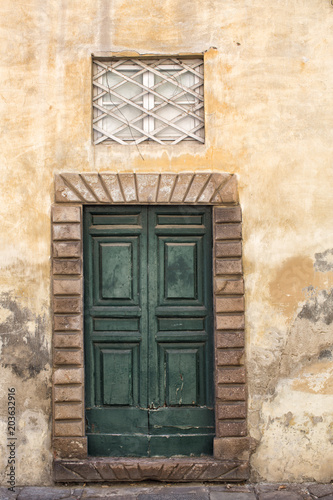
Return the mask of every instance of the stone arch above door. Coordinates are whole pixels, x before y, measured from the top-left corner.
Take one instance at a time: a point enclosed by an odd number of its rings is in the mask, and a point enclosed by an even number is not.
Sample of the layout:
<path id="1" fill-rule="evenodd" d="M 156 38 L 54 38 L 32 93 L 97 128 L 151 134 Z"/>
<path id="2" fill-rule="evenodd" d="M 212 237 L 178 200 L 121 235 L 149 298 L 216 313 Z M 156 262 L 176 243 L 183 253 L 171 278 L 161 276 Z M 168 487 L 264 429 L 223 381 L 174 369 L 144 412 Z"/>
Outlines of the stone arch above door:
<path id="1" fill-rule="evenodd" d="M 53 352 L 54 373 L 53 380 L 53 447 L 55 458 L 54 466 L 55 480 L 60 482 L 113 481 L 125 480 L 130 481 L 152 479 L 168 481 L 224 481 L 248 479 L 249 441 L 246 423 L 246 391 L 244 359 L 244 289 L 242 265 L 241 220 L 241 209 L 238 203 L 237 179 L 233 173 L 204 172 L 162 173 L 60 173 L 55 176 L 55 203 L 52 208 L 52 241 L 53 313 L 54 317 Z M 140 459 L 88 458 L 84 414 L 83 314 L 82 228 L 82 204 L 114 204 L 213 205 L 213 245 L 215 373 L 216 436 L 214 442 L 214 456 L 202 458 Z"/>

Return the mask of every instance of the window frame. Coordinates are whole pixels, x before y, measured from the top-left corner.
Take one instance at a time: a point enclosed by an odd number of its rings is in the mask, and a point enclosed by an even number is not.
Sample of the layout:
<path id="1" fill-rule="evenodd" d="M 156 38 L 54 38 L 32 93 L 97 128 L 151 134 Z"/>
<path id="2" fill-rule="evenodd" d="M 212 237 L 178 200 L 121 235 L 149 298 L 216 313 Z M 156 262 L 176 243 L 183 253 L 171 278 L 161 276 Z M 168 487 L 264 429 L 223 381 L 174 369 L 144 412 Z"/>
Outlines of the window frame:
<path id="1" fill-rule="evenodd" d="M 92 103 L 92 123 L 93 141 L 95 145 L 102 143 L 112 144 L 119 143 L 123 145 L 137 145 L 145 141 L 156 142 L 162 145 L 169 144 L 175 145 L 184 140 L 191 140 L 203 144 L 205 124 L 204 109 L 204 60 L 196 56 L 190 59 L 178 58 L 165 56 L 161 58 L 148 59 L 142 58 L 113 58 L 105 60 L 98 58 L 93 58 Z M 142 91 L 128 98 L 116 91 L 122 86 L 128 83 L 136 86 Z M 192 79 L 192 83 L 189 87 L 176 79 L 172 79 L 173 75 L 165 76 L 166 71 L 179 71 L 177 78 L 189 74 Z M 121 124 L 114 130 L 108 130 L 103 125 L 108 117 L 118 120 Z M 158 92 L 159 87 L 163 87 L 167 82 L 175 87 L 174 94 L 170 96 Z M 128 107 L 132 113 L 134 108 L 142 113 L 129 120 L 120 109 Z M 110 73 L 114 74 L 120 81 L 110 87 L 105 78 Z M 175 109 L 179 110 L 178 114 L 169 119 L 159 113 L 167 111 L 172 114 Z M 122 72 L 137 70 L 132 78 Z M 184 119 L 192 119 L 191 125 L 184 125 Z M 171 129 L 171 133 L 167 136 L 162 133 L 166 129 Z M 142 76 L 142 83 L 136 80 L 138 76 Z M 186 101 L 178 101 L 184 94 Z M 123 134 L 126 129 L 131 133 Z M 142 127 L 138 126 L 138 122 L 142 122 Z M 107 101 L 104 96 L 111 96 Z M 118 102 L 112 102 L 113 97 Z"/>

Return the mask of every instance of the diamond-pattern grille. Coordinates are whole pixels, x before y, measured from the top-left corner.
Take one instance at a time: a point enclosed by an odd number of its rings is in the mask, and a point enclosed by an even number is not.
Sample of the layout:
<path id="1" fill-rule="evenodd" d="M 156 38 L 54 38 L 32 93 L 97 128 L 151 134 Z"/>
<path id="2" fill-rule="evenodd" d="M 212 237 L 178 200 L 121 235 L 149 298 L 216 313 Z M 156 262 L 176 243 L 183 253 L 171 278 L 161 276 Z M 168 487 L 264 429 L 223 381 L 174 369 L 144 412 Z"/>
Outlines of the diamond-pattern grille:
<path id="1" fill-rule="evenodd" d="M 107 61 L 101 60 L 93 60 L 93 121 L 94 143 L 98 144 L 105 141 L 115 141 L 121 144 L 139 144 L 144 141 L 154 141 L 161 144 L 169 143 L 176 144 L 183 140 L 194 140 L 204 143 L 203 59 L 180 59 L 176 58 L 154 59 L 140 59 L 132 58 Z"/>

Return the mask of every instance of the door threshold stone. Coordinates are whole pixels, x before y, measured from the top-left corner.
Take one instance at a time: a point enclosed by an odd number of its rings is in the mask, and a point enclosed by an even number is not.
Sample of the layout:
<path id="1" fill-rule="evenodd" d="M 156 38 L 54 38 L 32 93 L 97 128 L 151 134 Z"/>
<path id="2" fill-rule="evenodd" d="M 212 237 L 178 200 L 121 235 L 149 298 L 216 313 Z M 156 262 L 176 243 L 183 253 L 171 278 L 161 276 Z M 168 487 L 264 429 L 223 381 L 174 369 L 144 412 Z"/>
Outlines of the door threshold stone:
<path id="1" fill-rule="evenodd" d="M 75 483 L 90 482 L 128 482 L 150 480 L 172 482 L 215 481 L 221 482 L 244 481 L 249 478 L 249 461 L 231 460 L 219 460 L 210 457 L 200 458 L 193 457 L 183 458 L 149 458 L 95 457 L 86 459 L 58 459 L 54 461 L 54 481 L 59 482 L 71 482 Z"/>

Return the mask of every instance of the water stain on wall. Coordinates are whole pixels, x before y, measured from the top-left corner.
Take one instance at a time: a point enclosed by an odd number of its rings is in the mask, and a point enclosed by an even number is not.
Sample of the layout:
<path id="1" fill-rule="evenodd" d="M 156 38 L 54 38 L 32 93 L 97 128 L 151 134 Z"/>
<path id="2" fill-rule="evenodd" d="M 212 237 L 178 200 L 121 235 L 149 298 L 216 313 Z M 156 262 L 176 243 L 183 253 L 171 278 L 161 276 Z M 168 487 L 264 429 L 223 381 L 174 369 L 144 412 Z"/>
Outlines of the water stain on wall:
<path id="1" fill-rule="evenodd" d="M 276 271 L 273 279 L 269 285 L 270 295 L 272 303 L 282 311 L 290 320 L 294 319 L 294 316 L 300 304 L 307 300 L 298 316 L 302 318 L 313 320 L 315 322 L 321 319 L 328 325 L 333 319 L 329 312 L 332 304 L 333 298 L 332 292 L 333 288 L 333 250 L 329 249 L 322 253 L 315 253 L 315 260 L 307 256 L 296 256 L 286 259 Z"/>
<path id="2" fill-rule="evenodd" d="M 45 338 L 46 320 L 46 316 L 35 316 L 29 309 L 24 307 L 20 307 L 18 302 L 8 293 L 3 293 L 0 297 L 0 338 L 2 346 L 1 349 L 1 365 L 6 368 L 10 368 L 14 374 L 18 376 L 25 381 L 26 380 L 36 377 L 41 371 L 46 370 L 50 362 L 50 358 L 49 349 Z"/>
<path id="3" fill-rule="evenodd" d="M 269 287 L 272 303 L 280 308 L 289 317 L 293 315 L 297 308 L 300 301 L 305 300 L 305 295 L 303 289 L 313 282 L 314 269 L 313 268 L 313 262 L 311 258 L 304 256 L 296 256 L 285 260 L 276 272 L 275 277 L 270 283 Z"/>

